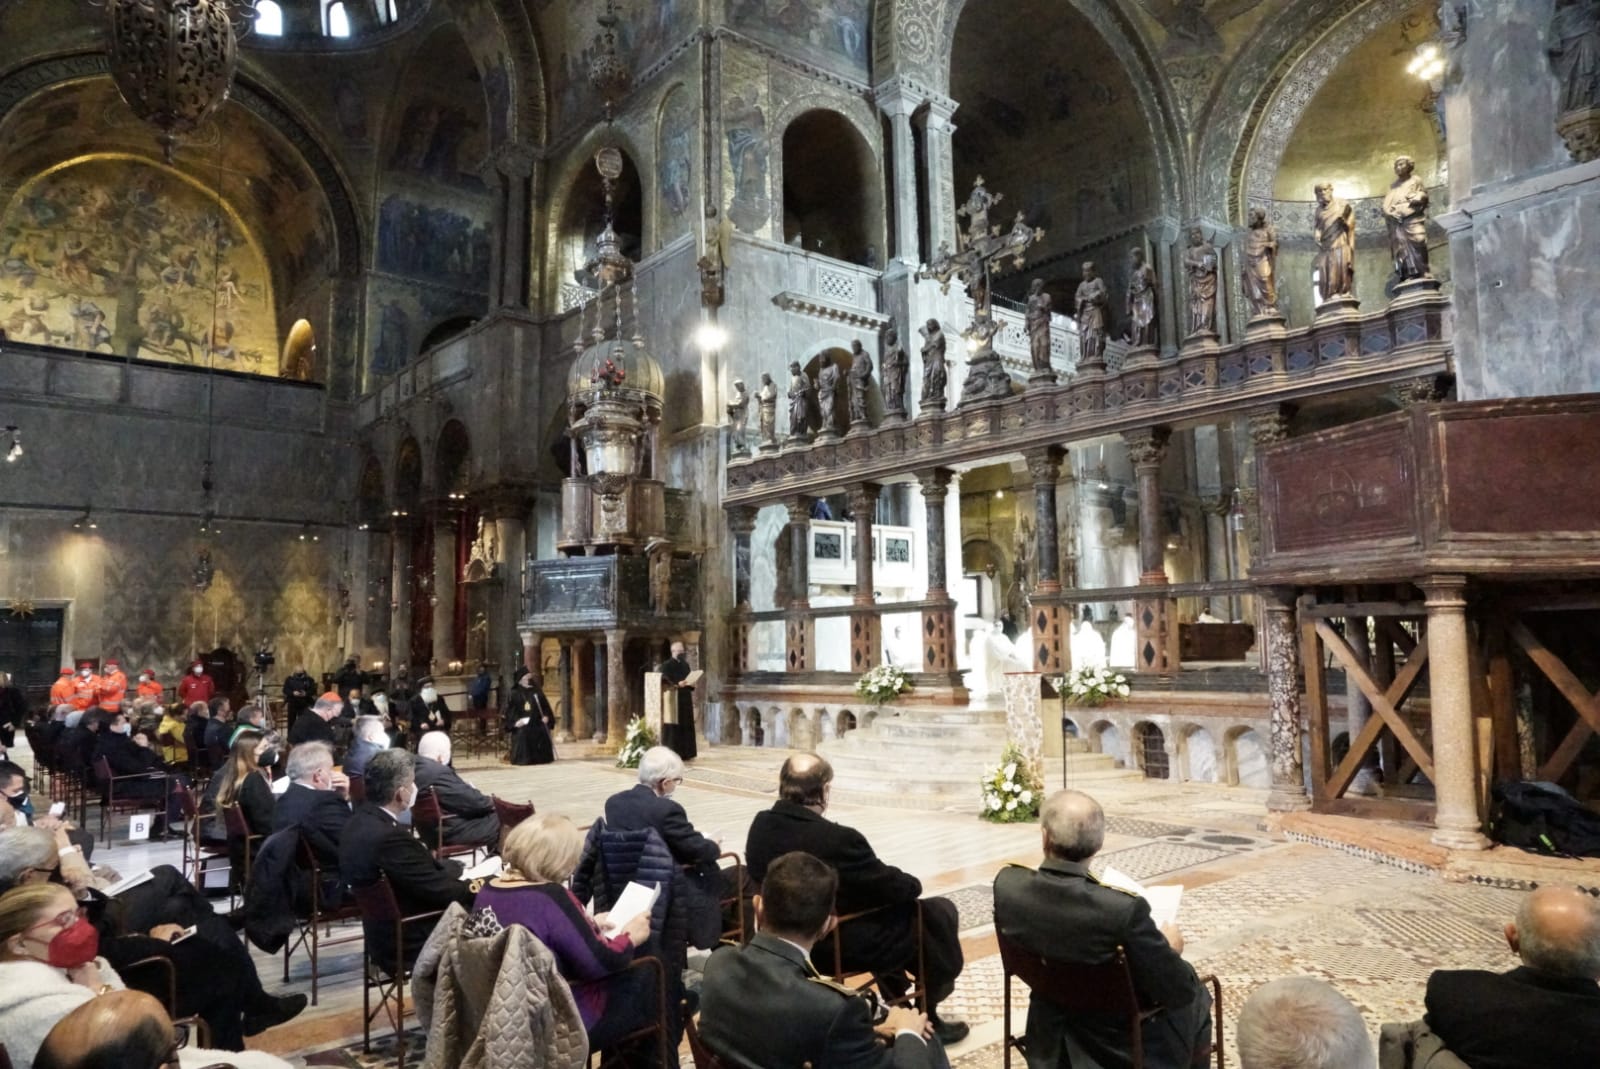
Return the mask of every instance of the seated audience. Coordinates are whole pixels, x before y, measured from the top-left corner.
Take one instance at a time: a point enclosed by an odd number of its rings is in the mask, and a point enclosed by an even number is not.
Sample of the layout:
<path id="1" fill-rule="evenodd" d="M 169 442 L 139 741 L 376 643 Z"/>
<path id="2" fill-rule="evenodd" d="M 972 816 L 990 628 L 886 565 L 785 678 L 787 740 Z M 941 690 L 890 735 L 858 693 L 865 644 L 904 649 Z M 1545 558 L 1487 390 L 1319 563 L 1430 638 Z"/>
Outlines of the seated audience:
<path id="1" fill-rule="evenodd" d="M 147 738 L 141 734 L 135 735 L 127 714 L 119 712 L 103 716 L 104 725 L 98 735 L 93 755 L 95 759 L 105 758 L 114 776 L 137 776 L 166 773 L 167 768 L 158 751 L 151 747 Z M 118 782 L 116 792 L 118 797 L 139 797 L 162 798 L 166 784 L 158 779 Z"/>
<path id="2" fill-rule="evenodd" d="M 65 727 L 57 744 L 57 761 L 62 771 L 84 775 L 89 774 L 91 758 L 95 752 L 98 734 L 102 730 L 103 719 L 98 713 L 88 714 L 75 708 L 64 720 Z"/>
<path id="3" fill-rule="evenodd" d="M 418 692 L 409 699 L 407 716 L 413 740 L 419 744 L 423 735 L 434 732 L 441 732 L 448 736 L 452 721 L 452 713 L 438 693 L 432 676 L 425 676 L 417 681 Z"/>
<path id="4" fill-rule="evenodd" d="M 689 945 L 710 950 L 719 944 L 722 927 L 720 901 L 724 894 L 724 878 L 717 862 L 721 849 L 719 843 L 700 834 L 690 823 L 682 806 L 670 797 L 683 780 L 684 762 L 674 751 L 661 745 L 648 749 L 640 758 L 637 785 L 611 796 L 605 803 L 604 816 L 607 827 L 618 830 L 655 829 L 680 865 L 688 866 L 683 883 L 686 889 Z"/>
<path id="5" fill-rule="evenodd" d="M 185 740 L 185 722 L 181 706 L 174 705 L 161 710 L 161 718 L 155 731 L 155 739 L 162 752 L 163 759 L 171 766 L 182 766 L 188 761 L 188 752 Z"/>
<path id="6" fill-rule="evenodd" d="M 706 1044 L 729 1066 L 747 1069 L 801 1065 L 863 1069 L 914 1069 L 949 1065 L 930 1020 L 912 1008 L 893 1007 L 879 1024 L 865 995 L 816 977 L 807 957 L 837 924 L 835 900 L 840 887 L 840 875 L 826 863 L 801 851 L 775 857 L 766 867 L 761 893 L 754 898 L 758 930 L 747 946 L 722 946 L 707 961 L 701 993 L 699 1029 Z"/>
<path id="7" fill-rule="evenodd" d="M 1183 938 L 1175 927 L 1157 929 L 1145 898 L 1101 885 L 1086 865 L 1103 845 L 1105 824 L 1102 808 L 1088 795 L 1065 789 L 1048 797 L 1040 813 L 1044 860 L 1037 872 L 1018 865 L 1002 869 L 994 881 L 994 913 L 997 932 L 1046 957 L 1071 963 L 1096 964 L 1110 961 L 1120 946 L 1126 956 L 1141 1007 L 1152 1012 L 1143 1020 L 1142 1037 L 1147 1066 L 1168 1069 L 1189 1066 L 1211 1042 L 1211 996 L 1182 956 Z M 1068 1064 L 1072 1045 L 1103 1066 L 1129 1065 L 1128 1032 L 1124 1020 L 1103 1016 L 1070 1017 L 1065 1010 L 1041 999 L 1032 999 L 1028 1011 L 1026 1034 L 1029 1066 Z"/>
<path id="8" fill-rule="evenodd" d="M 210 717 L 205 726 L 202 738 L 202 744 L 208 753 L 214 754 L 227 749 L 231 732 L 232 708 L 230 699 L 219 695 L 210 699 L 209 704 Z"/>
<path id="9" fill-rule="evenodd" d="M 29 778 L 21 767 L 9 761 L 0 760 L 0 797 L 4 798 L 6 805 L 0 807 L 0 824 L 13 823 L 18 826 L 32 826 L 51 832 L 59 830 L 64 832 L 70 845 L 80 850 L 86 860 L 93 855 L 94 839 L 91 834 L 78 828 L 70 821 L 47 812 L 39 815 L 31 795 Z M 42 802 L 48 808 L 48 799 Z"/>
<path id="10" fill-rule="evenodd" d="M 469 884 L 461 878 L 462 866 L 454 860 L 441 861 L 397 820 L 413 806 L 417 791 L 412 755 L 402 750 L 387 750 L 371 759 L 366 775 L 366 801 L 355 809 L 340 838 L 339 871 L 349 886 L 360 890 L 386 877 L 403 916 L 441 911 L 454 901 L 469 907 L 474 895 Z M 366 925 L 365 933 L 371 958 L 380 963 L 393 960 L 396 951 L 390 924 Z M 436 922 L 431 918 L 409 924 L 403 933 L 405 962 L 413 961 Z"/>
<path id="11" fill-rule="evenodd" d="M 48 755 L 56 755 L 61 737 L 65 730 L 67 717 L 75 711 L 69 703 L 60 703 L 53 706 L 50 718 L 42 728 L 42 745 Z"/>
<path id="12" fill-rule="evenodd" d="M 292 748 L 304 742 L 319 741 L 333 745 L 336 741 L 330 722 L 341 713 L 342 699 L 334 692 L 327 692 L 318 697 L 313 703 L 309 712 L 298 717 L 290 730 L 288 741 Z"/>
<path id="13" fill-rule="evenodd" d="M 210 720 L 210 709 L 206 702 L 197 700 L 187 704 L 183 732 L 183 745 L 193 767 L 210 768 L 209 756 L 204 745 L 205 732 Z"/>
<path id="14" fill-rule="evenodd" d="M 1430 976 L 1426 992 L 1426 1024 L 1450 1052 L 1474 1069 L 1549 1069 L 1594 1064 L 1600 1040 L 1600 900 L 1573 888 L 1546 886 L 1527 894 L 1505 932 L 1507 943 L 1523 964 L 1504 973 L 1475 970 L 1440 970 Z"/>
<path id="15" fill-rule="evenodd" d="M 290 751 L 286 767 L 289 786 L 274 806 L 272 831 L 297 828 L 310 846 L 324 872 L 331 874 L 338 872 L 339 844 L 343 831 L 350 818 L 347 776 L 335 770 L 331 748 L 324 743 L 313 742 L 300 745 Z"/>
<path id="16" fill-rule="evenodd" d="M 623 971 L 650 937 L 650 915 L 642 914 L 609 939 L 603 933 L 606 914 L 592 918 L 566 885 L 575 869 L 583 847 L 583 835 L 565 816 L 539 815 L 523 821 L 507 835 L 503 856 L 507 869 L 479 890 L 473 908 L 491 910 L 502 926 L 521 924 L 553 952 L 560 972 L 572 988 L 593 1051 L 603 1050 L 652 1019 L 656 1004 L 652 970 Z"/>
<path id="17" fill-rule="evenodd" d="M 74 852 L 38 829 L 17 829 L 0 837 L 0 889 L 38 885 L 62 886 L 75 896 L 96 933 L 101 954 L 136 987 L 166 997 L 166 971 L 147 967 L 134 971 L 133 964 L 152 957 L 168 959 L 174 966 L 179 1016 L 198 1015 L 207 1021 L 218 1046 L 242 1050 L 244 1038 L 290 1019 L 304 1008 L 307 998 L 299 993 L 276 998 L 264 992 L 251 956 L 225 919 L 215 914 L 209 902 L 171 866 L 157 866 L 138 884 L 113 897 L 103 893 L 107 884 L 92 874 Z M 191 927 L 194 934 L 179 939 Z"/>
<path id="18" fill-rule="evenodd" d="M 214 830 L 219 837 L 226 836 L 228 830 L 220 808 L 237 804 L 252 834 L 265 835 L 272 829 L 275 799 L 272 790 L 270 777 L 263 767 L 263 758 L 269 766 L 277 760 L 269 739 L 256 731 L 243 731 L 238 734 L 230 747 L 227 760 L 208 785 L 207 794 L 219 809 Z"/>
<path id="19" fill-rule="evenodd" d="M 443 826 L 444 842 L 450 845 L 473 845 L 493 848 L 498 842 L 500 826 L 491 798 L 466 783 L 449 764 L 452 754 L 451 740 L 445 732 L 435 730 L 423 736 L 417 747 L 416 784 L 419 791 L 434 790 L 445 819 Z"/>
<path id="20" fill-rule="evenodd" d="M 381 716 L 365 716 L 357 718 L 354 726 L 353 741 L 343 763 L 343 770 L 347 776 L 363 775 L 371 758 L 389 747 L 389 734 Z"/>
<path id="21" fill-rule="evenodd" d="M 794 851 L 803 851 L 832 866 L 839 874 L 837 910 L 841 915 L 872 911 L 839 927 L 841 958 L 845 970 L 871 972 L 888 997 L 898 997 L 909 987 L 904 976 L 918 967 L 916 916 L 921 884 L 915 877 L 880 860 L 861 832 L 825 819 L 834 771 L 825 759 L 810 753 L 791 756 L 780 770 L 779 801 L 754 819 L 747 840 L 746 859 L 751 878 L 759 885 L 773 859 Z M 925 986 L 931 1018 L 942 1043 L 956 1043 L 966 1036 L 969 1026 L 957 1020 L 941 1021 L 935 1008 L 951 994 L 963 964 L 956 907 L 944 897 L 922 900 L 923 956 L 928 976 L 916 978 Z M 831 940 L 822 942 L 813 957 L 820 968 L 833 969 Z"/>
<path id="22" fill-rule="evenodd" d="M 52 1026 L 33 1062 L 34 1069 L 173 1069 L 186 1069 L 222 1065 L 232 1069 L 289 1069 L 290 1063 L 264 1052 L 208 1050 L 188 1045 L 189 1032 L 174 1025 L 163 1005 L 148 993 L 116 989 L 97 997 L 91 997 Z"/>
<path id="23" fill-rule="evenodd" d="M 351 688 L 347 693 L 339 715 L 344 719 L 353 720 L 361 716 L 378 716 L 378 709 L 373 700 L 364 696 L 363 687 L 357 686 Z"/>
<path id="24" fill-rule="evenodd" d="M 1355 1006 L 1327 982 L 1307 976 L 1281 978 L 1257 988 L 1244 1003 L 1236 1027 L 1236 1044 L 1242 1069 L 1376 1069 L 1376 1059 L 1366 1024 Z"/>

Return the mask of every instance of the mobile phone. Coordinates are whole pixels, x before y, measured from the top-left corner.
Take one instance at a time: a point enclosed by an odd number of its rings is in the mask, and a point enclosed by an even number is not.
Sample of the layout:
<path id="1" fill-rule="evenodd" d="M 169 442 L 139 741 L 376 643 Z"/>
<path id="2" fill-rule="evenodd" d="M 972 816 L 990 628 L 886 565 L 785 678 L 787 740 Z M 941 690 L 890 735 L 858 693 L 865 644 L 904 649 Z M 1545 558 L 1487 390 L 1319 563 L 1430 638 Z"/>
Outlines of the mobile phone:
<path id="1" fill-rule="evenodd" d="M 65 802 L 57 801 L 52 804 L 49 808 L 49 815 L 58 818 L 64 815 L 66 808 Z"/>
<path id="2" fill-rule="evenodd" d="M 197 930 L 197 926 L 190 925 L 182 933 L 176 936 L 172 940 L 173 943 L 179 943 L 196 934 Z"/>

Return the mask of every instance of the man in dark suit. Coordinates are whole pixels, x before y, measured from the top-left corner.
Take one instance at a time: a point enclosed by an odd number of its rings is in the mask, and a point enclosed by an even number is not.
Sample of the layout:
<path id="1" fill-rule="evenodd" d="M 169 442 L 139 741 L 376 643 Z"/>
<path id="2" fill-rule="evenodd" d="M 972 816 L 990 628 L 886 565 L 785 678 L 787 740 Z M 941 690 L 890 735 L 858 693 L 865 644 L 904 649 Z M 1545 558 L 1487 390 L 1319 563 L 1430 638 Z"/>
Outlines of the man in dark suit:
<path id="1" fill-rule="evenodd" d="M 364 776 L 366 768 L 372 758 L 389 747 L 389 738 L 387 730 L 381 717 L 358 717 L 354 725 L 353 740 L 343 764 L 344 772 L 349 776 Z"/>
<path id="2" fill-rule="evenodd" d="M 449 764 L 452 755 L 450 737 L 440 730 L 425 734 L 418 743 L 415 779 L 419 791 L 435 790 L 443 816 L 447 818 L 443 823 L 444 841 L 450 845 L 497 846 L 500 824 L 491 799 L 464 781 Z"/>
<path id="3" fill-rule="evenodd" d="M 655 829 L 680 865 L 687 866 L 684 882 L 689 900 L 687 906 L 690 946 L 709 950 L 719 944 L 722 928 L 720 900 L 733 890 L 725 889 L 723 873 L 716 861 L 722 851 L 718 841 L 703 836 L 689 821 L 682 805 L 670 797 L 684 778 L 683 760 L 672 750 L 664 746 L 652 747 L 641 756 L 636 786 L 611 796 L 604 805 L 605 825 L 618 830 Z"/>
<path id="4" fill-rule="evenodd" d="M 890 1008 L 881 1023 L 874 1023 L 872 1005 L 865 996 L 817 976 L 806 955 L 835 927 L 834 903 L 840 877 L 829 865 L 807 854 L 795 851 L 772 860 L 755 907 L 760 930 L 746 947 L 726 946 L 716 951 L 706 964 L 701 992 L 699 1029 L 705 1042 L 727 1065 L 746 1069 L 805 1064 L 831 1069 L 939 1069 L 949 1063 L 927 1017 L 910 1008 Z M 751 1022 L 768 1022 L 768 1027 L 754 1027 Z"/>
<path id="5" fill-rule="evenodd" d="M 1477 970 L 1437 971 L 1429 978 L 1425 999 L 1427 1025 L 1454 1055 L 1475 1069 L 1537 1069 L 1593 1064 L 1600 1039 L 1600 902 L 1579 890 L 1547 885 L 1526 895 L 1514 921 L 1505 927 L 1507 942 L 1524 964 L 1503 974 Z"/>
<path id="6" fill-rule="evenodd" d="M 1181 955 L 1184 941 L 1176 928 L 1157 929 L 1145 898 L 1099 884 L 1086 865 L 1104 843 L 1104 813 L 1093 799 L 1077 791 L 1059 791 L 1047 799 L 1040 812 L 1045 859 L 1037 872 L 1018 865 L 1002 869 L 993 883 L 996 932 L 1043 956 L 1071 963 L 1093 964 L 1111 961 L 1118 946 L 1124 949 L 1141 1007 L 1155 1012 L 1145 1019 L 1142 1032 L 1145 1063 L 1151 1069 L 1183 1069 L 1211 1042 L 1210 995 Z M 1072 1017 L 1059 1008 L 1037 997 L 1030 1003 L 1026 1034 L 1028 1066 L 1033 1069 L 1072 1064 L 1074 1048 L 1104 1067 L 1128 1066 L 1130 1059 L 1126 1022 L 1111 1017 Z"/>
<path id="7" fill-rule="evenodd" d="M 862 833 L 824 818 L 834 773 L 827 761 L 812 753 L 789 757 L 780 771 L 779 802 L 754 818 L 747 840 L 746 859 L 751 879 L 760 884 L 769 865 L 782 854 L 803 850 L 832 866 L 839 873 L 838 910 L 841 915 L 872 911 L 840 926 L 840 955 L 845 970 L 872 972 L 887 995 L 897 997 L 907 989 L 905 974 L 918 968 L 916 921 L 921 884 L 915 877 L 878 859 Z M 965 1037 L 969 1028 L 964 1022 L 939 1019 L 936 1005 L 950 995 L 963 964 L 956 907 L 946 898 L 930 898 L 922 901 L 924 977 L 917 978 L 925 985 L 930 1016 L 941 1041 L 949 1045 Z M 813 957 L 819 965 L 832 969 L 832 942 L 826 942 Z"/>
<path id="8" fill-rule="evenodd" d="M 297 828 L 310 846 L 321 868 L 330 875 L 338 873 L 339 847 L 343 831 L 350 818 L 347 776 L 335 770 L 332 751 L 326 743 L 310 742 L 292 748 L 287 759 L 286 772 L 290 785 L 278 799 L 273 811 L 273 832 Z"/>
<path id="9" fill-rule="evenodd" d="M 298 717 L 289 732 L 288 741 L 292 747 L 306 742 L 319 741 L 334 746 L 335 738 L 330 722 L 341 713 L 343 702 L 335 693 L 327 692 L 317 698 L 308 712 Z"/>
<path id="10" fill-rule="evenodd" d="M 287 677 L 283 685 L 283 694 L 288 728 L 292 729 L 294 723 L 303 712 L 309 710 L 318 693 L 316 682 L 307 672 L 302 665 L 295 673 Z"/>
<path id="11" fill-rule="evenodd" d="M 470 908 L 474 893 L 469 883 L 461 879 L 462 865 L 452 860 L 438 861 L 423 843 L 398 824 L 398 818 L 414 804 L 417 790 L 411 755 L 404 750 L 388 750 L 372 759 L 366 774 L 367 800 L 353 812 L 340 838 L 339 870 L 349 886 L 358 890 L 386 877 L 403 916 L 441 911 L 454 901 Z M 381 923 L 364 926 L 371 957 L 380 963 L 394 960 L 393 926 Z M 413 961 L 435 924 L 435 917 L 409 923 L 403 932 L 405 961 Z"/>

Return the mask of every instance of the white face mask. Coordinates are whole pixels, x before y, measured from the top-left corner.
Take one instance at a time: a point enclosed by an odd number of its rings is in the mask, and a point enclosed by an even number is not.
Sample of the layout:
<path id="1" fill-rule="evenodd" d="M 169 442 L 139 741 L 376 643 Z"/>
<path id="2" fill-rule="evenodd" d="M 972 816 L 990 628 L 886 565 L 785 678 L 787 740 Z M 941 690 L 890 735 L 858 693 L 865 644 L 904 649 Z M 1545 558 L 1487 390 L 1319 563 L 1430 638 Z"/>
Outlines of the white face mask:
<path id="1" fill-rule="evenodd" d="M 403 807 L 405 811 L 411 810 L 414 806 L 419 794 L 419 790 L 413 782 L 410 788 L 409 798 L 404 802 Z"/>
<path id="2" fill-rule="evenodd" d="M 425 702 L 432 703 L 438 699 L 438 693 L 434 687 L 424 687 L 421 691 L 421 695 Z"/>
<path id="3" fill-rule="evenodd" d="M 126 736 L 131 734 L 131 724 L 125 723 L 119 727 L 115 727 L 113 730 L 120 734 Z"/>
<path id="4" fill-rule="evenodd" d="M 382 713 L 386 714 L 388 710 L 388 705 L 386 695 L 378 694 L 373 696 L 372 700 L 376 708 Z"/>
<path id="5" fill-rule="evenodd" d="M 151 681 L 151 676 L 147 674 L 142 674 L 139 678 L 140 683 L 146 683 Z"/>
<path id="6" fill-rule="evenodd" d="M 92 673 L 89 669 L 85 668 L 80 670 L 79 674 L 80 678 L 84 679 L 88 679 Z"/>
<path id="7" fill-rule="evenodd" d="M 195 666 L 193 669 L 193 673 L 198 676 L 203 674 L 203 667 L 199 666 Z"/>

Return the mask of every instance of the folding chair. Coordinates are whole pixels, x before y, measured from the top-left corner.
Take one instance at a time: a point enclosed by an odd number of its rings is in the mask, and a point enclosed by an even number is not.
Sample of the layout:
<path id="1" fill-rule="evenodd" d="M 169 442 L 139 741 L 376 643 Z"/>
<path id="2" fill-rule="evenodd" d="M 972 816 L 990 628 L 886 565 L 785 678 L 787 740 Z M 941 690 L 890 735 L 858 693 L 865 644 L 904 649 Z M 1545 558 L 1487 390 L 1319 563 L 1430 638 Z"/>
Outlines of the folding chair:
<path id="1" fill-rule="evenodd" d="M 835 982 L 859 990 L 865 990 L 877 983 L 877 977 L 868 974 L 868 980 L 851 983 L 852 978 L 862 976 L 863 972 L 846 970 L 842 960 L 842 932 L 847 923 L 894 906 L 880 906 L 873 909 L 860 911 L 840 917 L 829 937 L 832 951 L 832 970 L 827 977 Z M 910 1006 L 926 1012 L 926 980 L 922 903 L 919 899 L 915 904 L 914 935 L 916 950 L 916 970 L 913 986 L 901 996 L 890 998 L 880 989 L 879 994 L 884 996 L 885 1002 Z"/>
<path id="2" fill-rule="evenodd" d="M 436 858 L 442 860 L 453 856 L 471 855 L 475 859 L 476 854 L 485 848 L 468 844 L 449 844 L 445 842 L 445 822 L 452 819 L 442 811 L 435 788 L 430 787 L 419 793 L 411 811 L 413 827 L 418 837 L 433 853 Z"/>
<path id="3" fill-rule="evenodd" d="M 342 945 L 363 937 L 359 930 L 333 939 L 331 929 L 333 923 L 361 919 L 360 907 L 353 901 L 324 902 L 323 897 L 324 886 L 322 871 L 314 850 L 302 834 L 296 846 L 296 865 L 308 875 L 310 886 L 309 908 L 305 916 L 296 918 L 297 936 L 284 944 L 283 980 L 289 982 L 290 957 L 296 949 L 305 947 L 311 966 L 311 1005 L 317 1005 L 320 973 L 320 949 L 325 946 Z"/>
<path id="4" fill-rule="evenodd" d="M 264 833 L 259 834 L 252 831 L 237 802 L 219 807 L 223 816 L 229 844 L 230 867 L 237 848 L 242 867 L 235 874 L 238 892 L 242 895 L 250 880 L 254 849 L 265 837 Z"/>
<path id="5" fill-rule="evenodd" d="M 620 1037 L 607 1050 L 614 1050 L 650 1036 L 654 1036 L 658 1051 L 656 1065 L 663 1068 L 669 1066 L 670 1030 L 668 1019 L 665 986 L 665 973 L 661 961 L 652 957 L 637 957 L 623 969 L 592 981 L 580 981 L 571 986 L 578 987 L 604 985 L 625 972 L 642 969 L 653 970 L 656 1011 L 650 1023 Z M 605 1057 L 606 1050 L 590 1051 L 589 1063 L 592 1067 L 598 1057 L 601 1064 L 610 1064 Z"/>
<path id="6" fill-rule="evenodd" d="M 204 891 L 205 877 L 219 861 L 226 865 L 229 861 L 228 843 L 226 838 L 220 839 L 204 834 L 204 820 L 193 792 L 184 783 L 173 783 L 172 792 L 178 798 L 184 822 L 180 871 L 200 890 Z"/>
<path id="7" fill-rule="evenodd" d="M 168 775 L 163 772 L 138 773 L 119 776 L 114 775 L 105 756 L 93 758 L 92 765 L 100 791 L 100 838 L 105 839 L 108 814 L 146 812 L 154 805 L 162 815 L 164 826 L 168 792 Z M 116 797 L 117 785 L 135 782 L 145 783 L 159 780 L 162 788 L 158 799 L 140 798 Z M 163 826 L 162 838 L 166 839 L 167 833 Z"/>
<path id="8" fill-rule="evenodd" d="M 366 795 L 364 780 L 364 776 L 360 774 L 351 774 L 347 775 L 348 783 L 348 797 L 352 806 L 358 805 L 365 801 Z"/>
<path id="9" fill-rule="evenodd" d="M 1123 947 L 1117 947 L 1112 960 L 1094 964 L 1077 964 L 1049 958 L 1029 950 L 997 931 L 997 940 L 1002 960 L 1004 1001 L 1003 1005 L 1004 1069 L 1010 1069 L 1012 1048 L 1026 1054 L 1026 1039 L 1012 1034 L 1011 976 L 1019 977 L 1028 987 L 1033 998 L 1043 999 L 1075 1015 L 1121 1018 L 1127 1024 L 1132 1069 L 1143 1069 L 1142 1024 L 1161 1010 L 1141 1008 Z M 1222 995 L 1220 981 L 1212 974 L 1199 979 L 1213 988 L 1213 1041 L 1210 1048 L 1197 1051 L 1194 1066 L 1205 1066 L 1214 1051 L 1217 1069 L 1224 1067 Z"/>
<path id="10" fill-rule="evenodd" d="M 157 956 L 152 956 L 127 964 L 120 973 L 126 983 L 129 975 L 142 971 L 158 972 L 162 974 L 154 992 L 130 982 L 127 986 L 140 990 L 146 990 L 160 1001 L 175 1025 L 187 1025 L 193 1029 L 199 1041 L 195 1046 L 210 1048 L 210 1030 L 206 1022 L 198 1016 L 179 1017 L 177 1009 L 176 980 L 176 966 L 170 959 Z"/>
<path id="11" fill-rule="evenodd" d="M 405 1061 L 404 1020 L 406 1012 L 405 989 L 410 980 L 410 968 L 405 961 L 404 927 L 409 922 L 439 918 L 443 910 L 408 916 L 402 914 L 398 902 L 386 877 L 380 875 L 374 884 L 352 890 L 363 924 L 363 935 L 368 926 L 393 928 L 394 959 L 383 962 L 375 961 L 366 942 L 363 947 L 363 1050 L 371 1053 L 371 1024 L 380 1010 L 386 1013 L 394 1028 L 397 1050 L 396 1069 L 403 1069 Z M 379 1005 L 375 1009 L 371 1004 L 371 994 L 376 989 L 379 994 Z"/>
<path id="12" fill-rule="evenodd" d="M 733 1069 L 726 1062 L 706 1046 L 690 1013 L 688 1003 L 684 1002 L 681 1009 L 685 1033 L 695 1069 Z"/>
<path id="13" fill-rule="evenodd" d="M 490 795 L 500 826 L 500 831 L 497 852 L 503 854 L 505 840 L 508 833 L 521 822 L 534 815 L 535 807 L 531 801 L 521 804 L 506 801 L 495 795 Z"/>

